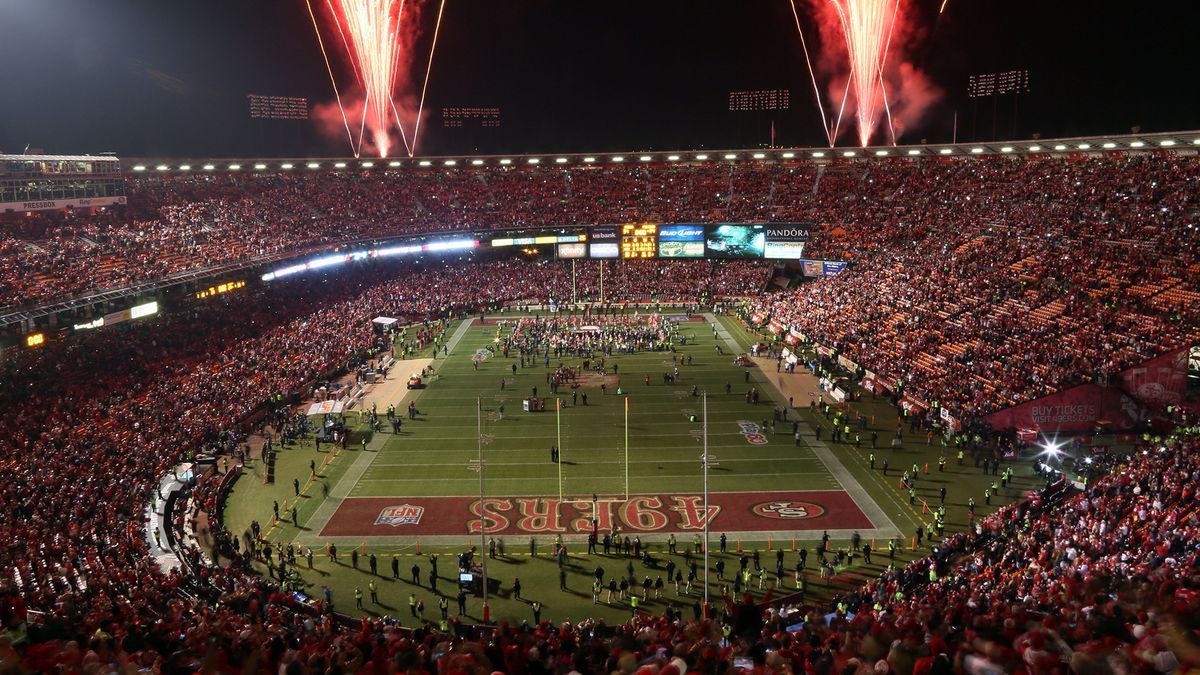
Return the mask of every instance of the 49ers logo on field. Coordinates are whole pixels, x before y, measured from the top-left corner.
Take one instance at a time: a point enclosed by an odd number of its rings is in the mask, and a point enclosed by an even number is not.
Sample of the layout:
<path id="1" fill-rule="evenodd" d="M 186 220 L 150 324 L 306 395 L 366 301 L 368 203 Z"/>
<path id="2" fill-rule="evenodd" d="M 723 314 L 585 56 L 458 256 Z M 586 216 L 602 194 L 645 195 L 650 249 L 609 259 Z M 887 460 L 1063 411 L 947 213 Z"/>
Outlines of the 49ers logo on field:
<path id="1" fill-rule="evenodd" d="M 810 502 L 777 500 L 777 501 L 760 502 L 752 506 L 751 511 L 757 515 L 768 518 L 787 520 L 795 520 L 819 517 L 825 513 L 825 509 L 821 506 Z"/>
<path id="2" fill-rule="evenodd" d="M 768 443 L 768 439 L 763 433 L 759 425 L 749 420 L 738 420 L 738 424 L 742 434 L 750 444 L 759 445 L 764 445 Z"/>

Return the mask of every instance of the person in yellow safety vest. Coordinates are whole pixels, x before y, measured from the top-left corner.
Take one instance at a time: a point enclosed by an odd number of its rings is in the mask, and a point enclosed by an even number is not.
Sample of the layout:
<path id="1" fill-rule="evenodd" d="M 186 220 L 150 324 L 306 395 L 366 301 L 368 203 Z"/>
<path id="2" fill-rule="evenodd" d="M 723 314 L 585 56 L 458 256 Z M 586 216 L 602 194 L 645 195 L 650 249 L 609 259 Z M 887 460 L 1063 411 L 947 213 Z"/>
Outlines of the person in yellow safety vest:
<path id="1" fill-rule="evenodd" d="M 758 576 L 759 577 L 758 584 L 759 590 L 764 590 L 767 576 L 766 568 L 764 567 L 759 569 Z"/>
<path id="2" fill-rule="evenodd" d="M 417 599 L 415 595 L 410 593 L 408 601 L 410 608 L 410 612 L 412 617 L 417 617 Z"/>
<path id="3" fill-rule="evenodd" d="M 597 579 L 593 584 L 592 590 L 593 600 L 593 604 L 598 604 L 601 592 L 601 584 Z"/>
<path id="4" fill-rule="evenodd" d="M 448 598 L 444 595 L 439 598 L 438 602 L 438 606 L 442 617 L 444 619 L 448 617 Z"/>
<path id="5" fill-rule="evenodd" d="M 439 630 L 444 633 L 450 633 L 450 623 L 448 617 L 442 617 L 439 622 Z"/>
<path id="6" fill-rule="evenodd" d="M 361 587 L 356 586 L 355 589 L 354 594 L 356 606 L 357 609 L 363 609 L 363 593 Z"/>
<path id="7" fill-rule="evenodd" d="M 937 571 L 935 566 L 931 565 L 929 572 L 929 578 L 930 582 L 936 582 L 938 579 Z"/>
<path id="8" fill-rule="evenodd" d="M 957 452 L 957 461 L 959 466 L 963 465 L 964 457 L 964 451 L 960 448 Z"/>
<path id="9" fill-rule="evenodd" d="M 630 599 L 631 613 L 636 615 L 639 604 L 639 597 L 635 594 L 631 594 Z"/>
<path id="10" fill-rule="evenodd" d="M 378 604 L 377 586 L 374 580 L 370 580 L 368 584 L 368 589 L 370 596 L 372 604 Z"/>

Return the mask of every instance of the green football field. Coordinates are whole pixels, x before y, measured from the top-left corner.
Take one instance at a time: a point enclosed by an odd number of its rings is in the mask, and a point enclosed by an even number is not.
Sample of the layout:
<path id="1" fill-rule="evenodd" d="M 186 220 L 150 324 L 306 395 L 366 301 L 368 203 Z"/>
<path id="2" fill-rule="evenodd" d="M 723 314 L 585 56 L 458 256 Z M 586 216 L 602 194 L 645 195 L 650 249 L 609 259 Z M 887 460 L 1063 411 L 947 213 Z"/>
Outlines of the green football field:
<path id="1" fill-rule="evenodd" d="M 427 619 L 437 619 L 437 594 L 450 595 L 450 614 L 457 614 L 454 556 L 474 544 L 482 556 L 493 538 L 504 553 L 488 563 L 488 576 L 499 581 L 499 592 L 488 599 L 492 618 L 532 619 L 530 600 L 544 603 L 543 618 L 595 617 L 613 621 L 629 616 L 628 603 L 592 604 L 591 579 L 596 566 L 605 567 L 605 577 L 627 576 L 629 561 L 617 555 L 587 554 L 587 533 L 595 531 L 642 538 L 659 560 L 674 559 L 679 566 L 703 524 L 703 395 L 707 391 L 711 570 L 719 557 L 736 570 L 738 549 L 759 551 L 770 578 L 760 593 L 756 575 L 750 589 L 759 594 L 795 592 L 796 549 L 812 548 L 826 530 L 833 548 L 846 547 L 853 532 L 875 543 L 875 560 L 844 565 L 829 583 L 818 579 L 815 555 L 810 556 L 805 575 L 809 597 L 823 597 L 880 572 L 888 563 L 885 541 L 898 541 L 897 564 L 922 552 L 910 550 L 913 529 L 926 521 L 919 505 L 946 484 L 949 529 L 966 526 L 965 501 L 972 494 L 986 513 L 980 494 L 989 480 L 967 465 L 919 482 L 917 505 L 896 489 L 897 474 L 910 464 L 926 464 L 940 453 L 921 438 L 899 450 L 873 452 L 893 463 L 888 478 L 868 466 L 871 449 L 816 440 L 812 427 L 828 424 L 801 405 L 787 419 L 800 421 L 801 442 L 794 441 L 791 422 L 774 422 L 774 410 L 787 405 L 778 383 L 797 384 L 771 371 L 734 364 L 734 357 L 759 338 L 730 317 L 708 317 L 718 321 L 716 335 L 708 320 L 681 321 L 679 332 L 688 342 L 670 351 L 611 356 L 605 364 L 610 377 L 602 393 L 595 377 L 559 390 L 560 410 L 548 388 L 544 355 L 522 368 L 515 353 L 506 359 L 498 351 L 473 367 L 472 357 L 495 343 L 499 325 L 454 321 L 441 336 L 450 353 L 432 361 L 436 373 L 426 388 L 409 392 L 396 405 L 401 416 L 412 399 L 420 415 L 404 422 L 401 433 L 370 433 L 354 412 L 347 417 L 353 430 L 346 449 L 335 453 L 306 441 L 278 453 L 275 483 L 265 484 L 260 460 L 251 463 L 228 497 L 225 517 L 228 530 L 239 535 L 256 518 L 270 541 L 316 549 L 312 571 L 301 555 L 297 564 L 309 596 L 320 597 L 328 585 L 339 610 L 354 613 L 354 588 L 362 589 L 367 613 L 408 616 L 410 594 L 425 601 Z M 895 413 L 886 403 L 867 400 L 859 405 L 883 440 L 895 426 Z M 698 582 L 691 593 L 677 593 L 668 579 L 664 597 L 642 604 L 645 611 L 660 612 L 667 602 L 690 608 L 702 594 Z M 561 579 L 550 549 L 559 536 L 568 548 L 566 592 L 559 589 Z M 296 507 L 296 522 L 272 523 L 271 502 Z M 545 412 L 523 412 L 522 402 L 534 389 L 547 403 Z M 482 618 L 482 597 L 468 599 L 465 621 Z M 784 588 L 774 590 L 776 554 L 784 551 Z M 428 581 L 430 555 L 440 556 L 436 594 Z M 636 582 L 666 574 L 634 563 Z M 488 532 L 479 534 L 481 489 Z M 758 404 L 748 403 L 744 393 L 753 386 L 760 395 Z M 378 577 L 368 573 L 369 555 L 378 556 Z M 329 543 L 341 550 L 336 563 L 325 556 Z M 370 603 L 368 582 L 378 585 L 378 604 Z M 674 557 L 665 550 L 672 533 L 679 543 Z M 662 379 L 678 365 L 680 377 L 671 385 Z M 727 554 L 716 553 L 721 533 L 727 534 Z M 519 600 L 510 589 L 518 577 L 524 590 Z M 319 465 L 318 480 L 309 480 L 310 461 Z M 551 462 L 550 446 L 561 449 L 561 462 Z M 718 595 L 724 585 L 713 576 L 710 591 Z M 392 580 L 392 557 L 396 557 L 401 579 Z M 565 365 L 582 366 L 580 357 L 563 357 Z M 419 584 L 412 584 L 410 569 L 419 566 Z M 349 550 L 363 553 L 355 570 Z M 295 495 L 292 478 L 300 481 L 301 495 Z"/>

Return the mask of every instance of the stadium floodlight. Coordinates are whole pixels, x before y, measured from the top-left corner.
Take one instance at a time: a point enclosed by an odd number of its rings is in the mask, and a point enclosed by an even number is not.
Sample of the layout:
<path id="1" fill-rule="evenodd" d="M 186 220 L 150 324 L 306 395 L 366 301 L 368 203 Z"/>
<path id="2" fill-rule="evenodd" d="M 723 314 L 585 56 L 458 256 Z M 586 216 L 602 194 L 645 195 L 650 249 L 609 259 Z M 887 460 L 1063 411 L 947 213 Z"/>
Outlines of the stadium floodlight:
<path id="1" fill-rule="evenodd" d="M 529 158 L 528 160 L 528 164 L 535 165 L 540 163 L 540 159 L 538 158 Z"/>
<path id="2" fill-rule="evenodd" d="M 232 171 L 237 171 L 241 169 L 241 164 L 237 163 L 233 163 L 228 166 L 228 169 Z"/>
<path id="3" fill-rule="evenodd" d="M 374 166 L 374 162 L 370 161 L 364 161 L 359 164 L 363 168 L 373 168 Z"/>
<path id="4" fill-rule="evenodd" d="M 764 159 L 766 155 L 763 153 L 754 153 L 752 156 L 753 159 L 759 160 Z"/>
<path id="5" fill-rule="evenodd" d="M 500 160 L 500 164 L 503 165 L 509 165 L 513 162 L 511 161 L 513 160 L 505 158 Z"/>
<path id="6" fill-rule="evenodd" d="M 984 148 L 980 147 L 975 147 L 977 148 L 973 148 L 969 151 L 973 154 L 981 154 L 984 152 Z"/>
<path id="7" fill-rule="evenodd" d="M 622 156 L 613 156 L 611 159 L 612 162 L 618 163 L 623 162 L 625 158 Z"/>
<path id="8" fill-rule="evenodd" d="M 164 164 L 162 165 L 158 165 L 155 170 L 161 171 L 165 171 L 169 170 L 169 166 Z"/>
<path id="9" fill-rule="evenodd" d="M 429 160 L 422 160 L 418 162 L 419 166 L 423 167 L 427 167 L 431 166 L 432 162 Z"/>
<path id="10" fill-rule="evenodd" d="M 347 166 L 345 162 L 336 162 L 333 166 L 338 169 L 343 169 Z"/>
<path id="11" fill-rule="evenodd" d="M 822 151 L 812 152 L 812 157 L 815 158 L 824 158 L 826 155 L 826 153 Z"/>
<path id="12" fill-rule="evenodd" d="M 306 164 L 307 168 L 311 169 L 315 169 L 320 168 L 320 163 L 316 162 L 310 162 Z"/>
<path id="13" fill-rule="evenodd" d="M 699 161 L 704 161 L 708 159 L 708 155 L 706 154 L 699 154 L 695 156 L 695 159 Z"/>
<path id="14" fill-rule="evenodd" d="M 390 161 L 388 165 L 389 167 L 396 168 L 401 166 L 401 162 L 399 161 Z"/>
<path id="15" fill-rule="evenodd" d="M 951 148 L 942 148 L 939 152 L 940 154 L 945 155 L 949 155 L 953 153 L 953 149 Z"/>
<path id="16" fill-rule="evenodd" d="M 256 170 L 263 170 L 267 168 L 267 165 L 263 163 L 256 163 L 253 168 Z"/>
<path id="17" fill-rule="evenodd" d="M 215 165 L 211 164 L 205 164 L 202 168 L 206 171 L 210 171 L 215 170 Z"/>
<path id="18" fill-rule="evenodd" d="M 679 161 L 680 157 L 679 155 L 670 155 L 667 157 L 668 161 L 674 162 Z"/>
<path id="19" fill-rule="evenodd" d="M 134 165 L 133 170 L 137 172 L 141 172 L 146 170 L 146 166 L 142 165 Z"/>
<path id="20" fill-rule="evenodd" d="M 1000 149 L 1002 153 L 1010 153 L 1014 151 L 1014 148 L 1011 146 L 1004 146 Z"/>
<path id="21" fill-rule="evenodd" d="M 639 161 L 646 162 L 652 161 L 652 156 L 648 155 L 643 155 L 639 157 Z"/>
<path id="22" fill-rule="evenodd" d="M 1076 146 L 1080 150 L 1087 150 L 1091 148 L 1091 145 L 1087 143 L 1083 143 Z"/>
<path id="23" fill-rule="evenodd" d="M 1102 148 L 1107 149 L 1112 149 L 1116 147 L 1116 144 L 1112 142 L 1107 142 L 1102 145 Z"/>
<path id="24" fill-rule="evenodd" d="M 192 165 L 185 164 L 184 165 L 180 165 L 179 169 L 182 171 L 190 171 L 192 167 L 190 166 Z"/>
<path id="25" fill-rule="evenodd" d="M 457 164 L 456 160 L 451 159 L 449 160 L 445 160 L 443 164 L 446 166 L 451 167 L 456 165 Z"/>
<path id="26" fill-rule="evenodd" d="M 1031 152 L 1039 152 L 1041 149 L 1041 147 L 1037 145 L 1033 145 L 1027 149 Z"/>
<path id="27" fill-rule="evenodd" d="M 564 157 L 558 157 L 560 158 L 556 158 L 555 162 L 559 164 L 564 164 L 568 162 L 568 158 Z"/>
<path id="28" fill-rule="evenodd" d="M 1139 148 L 1144 147 L 1145 143 L 1141 141 L 1134 141 L 1130 143 L 1130 147 L 1133 148 Z"/>
<path id="29" fill-rule="evenodd" d="M 733 153 L 729 153 L 724 155 L 724 159 L 727 160 L 732 160 L 737 159 L 737 155 Z"/>
<path id="30" fill-rule="evenodd" d="M 480 159 L 475 159 L 471 162 L 473 166 L 480 166 L 484 164 L 484 160 Z"/>
<path id="31" fill-rule="evenodd" d="M 857 153 L 854 151 L 846 151 L 842 153 L 843 157 L 850 158 L 855 157 Z"/>
<path id="32" fill-rule="evenodd" d="M 1197 138 L 1193 140 L 1193 145 L 1200 145 L 1200 138 Z"/>
<path id="33" fill-rule="evenodd" d="M 291 163 L 284 163 L 282 164 L 281 165 L 281 169 L 288 170 L 294 169 L 294 165 Z"/>
<path id="34" fill-rule="evenodd" d="M 786 152 L 781 154 L 782 158 L 787 159 L 791 159 L 795 157 L 795 153 L 793 152 Z"/>
<path id="35" fill-rule="evenodd" d="M 877 150 L 875 153 L 876 156 L 880 156 L 881 157 L 890 155 L 888 154 L 890 153 L 886 150 Z"/>
<path id="36" fill-rule="evenodd" d="M 1063 144 L 1059 144 L 1054 146 L 1054 150 L 1059 151 L 1063 151 L 1067 150 L 1067 146 Z"/>
<path id="37" fill-rule="evenodd" d="M 1170 147 L 1175 145 L 1175 140 L 1165 139 L 1160 142 L 1160 146 L 1165 147 Z"/>
<path id="38" fill-rule="evenodd" d="M 593 163 L 595 162 L 595 158 L 593 157 L 584 157 L 582 162 L 589 163 Z"/>
<path id="39" fill-rule="evenodd" d="M 907 154 L 911 156 L 916 156 L 921 154 L 921 150 L 917 149 L 910 149 Z"/>

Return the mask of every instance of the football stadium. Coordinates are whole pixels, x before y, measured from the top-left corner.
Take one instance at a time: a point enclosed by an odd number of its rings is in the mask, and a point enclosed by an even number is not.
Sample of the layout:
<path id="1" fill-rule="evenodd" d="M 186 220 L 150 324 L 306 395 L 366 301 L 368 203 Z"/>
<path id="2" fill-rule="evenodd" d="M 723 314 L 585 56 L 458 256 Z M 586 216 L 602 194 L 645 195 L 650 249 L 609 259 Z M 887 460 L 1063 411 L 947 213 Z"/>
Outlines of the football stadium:
<path id="1" fill-rule="evenodd" d="M 269 6 L 118 1 L 105 9 L 25 2 L 0 11 L 0 53 L 18 67 L 0 78 L 17 103 L 0 120 L 0 669 L 12 673 L 867 673 L 1186 673 L 1200 670 L 1200 135 L 1193 101 L 1162 75 L 1131 76 L 1174 42 L 1140 37 L 1118 58 L 1080 36 L 996 58 L 1016 9 L 896 0 L 585 7 L 492 7 L 456 0 L 336 0 Z M 631 45 L 643 31 L 764 31 L 761 52 L 580 54 L 593 38 Z M 1096 31 L 1120 31 L 1123 15 L 1098 8 Z M 1085 58 L 1110 72 L 1061 75 Z M 1051 8 L 1047 26 L 1070 24 L 1072 12 Z"/>

